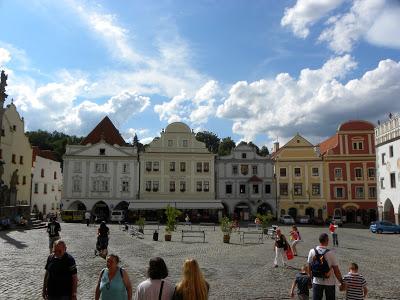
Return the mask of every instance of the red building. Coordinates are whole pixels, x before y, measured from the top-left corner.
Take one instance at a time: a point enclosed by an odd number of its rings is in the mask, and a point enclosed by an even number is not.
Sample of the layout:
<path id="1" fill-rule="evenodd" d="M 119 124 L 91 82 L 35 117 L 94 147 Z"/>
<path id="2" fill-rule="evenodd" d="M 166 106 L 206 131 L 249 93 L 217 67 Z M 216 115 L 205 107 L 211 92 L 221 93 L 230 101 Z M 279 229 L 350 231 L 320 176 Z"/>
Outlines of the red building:
<path id="1" fill-rule="evenodd" d="M 374 125 L 366 121 L 361 121 L 349 121 L 340 125 L 335 135 L 326 140 L 319 145 L 324 164 L 326 183 L 327 214 L 330 216 L 338 215 L 343 217 L 343 222 L 354 223 L 368 223 L 376 219 L 377 213 L 376 170 L 375 164 Z"/>

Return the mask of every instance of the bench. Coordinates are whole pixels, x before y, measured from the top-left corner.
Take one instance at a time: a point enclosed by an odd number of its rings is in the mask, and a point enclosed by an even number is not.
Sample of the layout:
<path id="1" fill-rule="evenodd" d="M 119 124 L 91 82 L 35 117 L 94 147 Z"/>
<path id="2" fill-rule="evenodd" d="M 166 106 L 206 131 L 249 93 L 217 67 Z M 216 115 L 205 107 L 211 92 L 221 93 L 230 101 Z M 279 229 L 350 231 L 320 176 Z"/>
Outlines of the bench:
<path id="1" fill-rule="evenodd" d="M 205 231 L 199 230 L 196 231 L 192 230 L 182 230 L 182 236 L 181 240 L 183 243 L 184 238 L 190 237 L 193 238 L 203 238 L 203 243 L 205 243 Z"/>
<path id="2" fill-rule="evenodd" d="M 185 228 L 190 228 L 191 231 L 192 229 L 192 224 L 190 224 L 192 223 L 188 224 L 185 222 L 180 222 L 176 225 L 179 226 L 183 226 Z"/>
<path id="3" fill-rule="evenodd" d="M 206 227 L 213 227 L 214 232 L 215 230 L 216 224 L 214 223 L 199 223 L 199 228 Z"/>
<path id="4" fill-rule="evenodd" d="M 245 239 L 253 239 L 251 240 L 257 239 L 258 243 L 263 243 L 263 232 L 261 231 L 242 231 L 240 237 L 240 239 L 244 245 L 245 243 Z"/>

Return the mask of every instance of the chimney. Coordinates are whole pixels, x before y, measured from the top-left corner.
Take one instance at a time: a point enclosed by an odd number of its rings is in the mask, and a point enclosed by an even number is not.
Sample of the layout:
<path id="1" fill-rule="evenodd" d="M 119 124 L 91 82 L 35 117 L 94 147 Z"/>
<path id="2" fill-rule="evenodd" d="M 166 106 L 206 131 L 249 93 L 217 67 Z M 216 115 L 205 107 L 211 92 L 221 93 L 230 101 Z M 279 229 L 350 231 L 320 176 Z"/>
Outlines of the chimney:
<path id="1" fill-rule="evenodd" d="M 278 151 L 279 149 L 279 142 L 274 142 L 273 151 L 274 153 Z"/>

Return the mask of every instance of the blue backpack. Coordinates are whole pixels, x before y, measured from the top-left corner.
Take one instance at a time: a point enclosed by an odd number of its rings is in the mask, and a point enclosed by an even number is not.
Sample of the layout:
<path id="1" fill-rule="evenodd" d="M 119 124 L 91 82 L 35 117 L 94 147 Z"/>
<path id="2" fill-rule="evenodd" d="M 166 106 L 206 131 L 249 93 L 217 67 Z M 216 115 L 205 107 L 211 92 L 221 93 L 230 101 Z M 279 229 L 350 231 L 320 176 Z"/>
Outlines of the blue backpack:
<path id="1" fill-rule="evenodd" d="M 312 276 L 314 277 L 321 278 L 328 278 L 330 274 L 330 267 L 326 259 L 325 258 L 325 254 L 329 252 L 329 248 L 322 254 L 319 253 L 316 248 L 314 248 L 315 254 L 310 265 L 311 265 Z"/>

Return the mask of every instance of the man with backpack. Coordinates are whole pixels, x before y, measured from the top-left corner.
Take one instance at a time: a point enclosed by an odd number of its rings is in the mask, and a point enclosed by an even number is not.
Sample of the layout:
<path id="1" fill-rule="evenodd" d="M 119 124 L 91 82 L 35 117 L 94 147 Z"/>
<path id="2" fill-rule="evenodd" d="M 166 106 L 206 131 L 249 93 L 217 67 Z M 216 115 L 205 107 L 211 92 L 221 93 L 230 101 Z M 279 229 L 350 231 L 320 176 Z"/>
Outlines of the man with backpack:
<path id="1" fill-rule="evenodd" d="M 329 241 L 328 234 L 322 233 L 319 237 L 320 245 L 310 250 L 308 257 L 308 262 L 310 266 L 309 270 L 312 281 L 313 300 L 322 300 L 325 292 L 325 300 L 335 300 L 335 286 L 336 282 L 335 277 L 343 286 L 343 278 L 338 266 L 338 262 L 335 253 L 327 248 Z"/>

